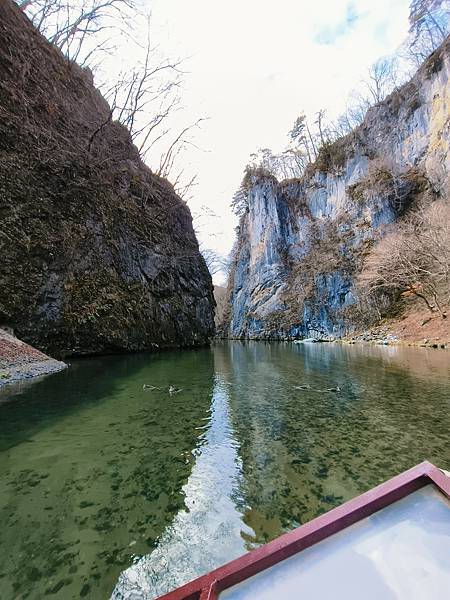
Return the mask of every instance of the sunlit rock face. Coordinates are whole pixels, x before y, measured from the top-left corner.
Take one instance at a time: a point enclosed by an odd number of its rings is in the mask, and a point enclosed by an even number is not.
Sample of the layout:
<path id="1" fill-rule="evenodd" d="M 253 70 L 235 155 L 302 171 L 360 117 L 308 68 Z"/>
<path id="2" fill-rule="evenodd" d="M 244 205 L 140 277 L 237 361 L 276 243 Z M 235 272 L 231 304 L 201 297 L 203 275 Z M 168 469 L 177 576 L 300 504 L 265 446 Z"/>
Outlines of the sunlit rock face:
<path id="1" fill-rule="evenodd" d="M 248 193 L 248 208 L 240 222 L 237 250 L 231 276 L 231 298 L 232 312 L 228 331 L 231 337 L 259 339 L 309 337 L 322 338 L 339 337 L 355 328 L 349 309 L 355 302 L 353 286 L 355 278 L 371 245 L 391 225 L 420 200 L 424 193 L 447 197 L 449 192 L 450 89 L 449 85 L 450 45 L 448 41 L 422 65 L 413 79 L 368 112 L 362 125 L 350 134 L 334 143 L 307 171 L 302 179 L 281 182 L 268 178 L 253 178 Z"/>

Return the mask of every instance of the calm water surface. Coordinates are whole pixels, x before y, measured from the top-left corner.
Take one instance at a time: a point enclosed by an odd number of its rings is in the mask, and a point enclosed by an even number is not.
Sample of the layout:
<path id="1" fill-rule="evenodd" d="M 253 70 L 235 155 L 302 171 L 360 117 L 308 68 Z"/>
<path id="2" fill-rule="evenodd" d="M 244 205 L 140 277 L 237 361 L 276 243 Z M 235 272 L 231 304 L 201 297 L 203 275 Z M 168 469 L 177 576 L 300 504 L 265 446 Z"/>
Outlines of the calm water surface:
<path id="1" fill-rule="evenodd" d="M 36 382 L 0 391 L 0 598 L 5 599 L 149 599 L 273 538 L 425 459 L 450 469 L 450 353 L 425 349 L 324 345 L 243 343 L 220 343 L 208 350 L 76 360 L 69 370 Z M 168 394 L 170 384 L 183 389 L 177 395 Z M 143 390 L 144 383 L 163 389 Z"/>

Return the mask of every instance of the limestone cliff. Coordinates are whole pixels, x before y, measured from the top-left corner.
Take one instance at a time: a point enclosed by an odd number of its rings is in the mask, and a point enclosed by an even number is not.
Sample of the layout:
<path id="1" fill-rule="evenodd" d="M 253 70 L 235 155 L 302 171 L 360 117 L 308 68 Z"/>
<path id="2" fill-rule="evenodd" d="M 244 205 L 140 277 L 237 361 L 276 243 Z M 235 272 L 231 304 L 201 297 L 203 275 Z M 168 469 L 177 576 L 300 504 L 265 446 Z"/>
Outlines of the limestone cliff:
<path id="1" fill-rule="evenodd" d="M 233 337 L 272 338 L 341 336 L 356 327 L 350 312 L 355 300 L 352 291 L 355 277 L 370 246 L 386 225 L 396 221 L 424 194 L 448 198 L 450 161 L 449 157 L 450 101 L 449 73 L 450 67 L 450 43 L 448 39 L 422 66 L 411 81 L 369 110 L 361 126 L 347 136 L 322 149 L 316 162 L 308 167 L 302 179 L 279 182 L 268 176 L 253 176 L 248 187 L 248 207 L 240 222 L 237 245 L 230 281 L 231 314 L 228 333 Z"/>
<path id="2" fill-rule="evenodd" d="M 89 73 L 70 63 L 35 30 L 11 0 L 1 0 L 0 11 L 0 324 L 12 328 L 20 338 L 45 351 L 64 355 L 204 344 L 214 331 L 213 292 L 211 279 L 198 247 L 189 210 L 167 181 L 156 176 L 142 163 L 127 130 L 111 119 L 110 108 L 94 87 Z"/>

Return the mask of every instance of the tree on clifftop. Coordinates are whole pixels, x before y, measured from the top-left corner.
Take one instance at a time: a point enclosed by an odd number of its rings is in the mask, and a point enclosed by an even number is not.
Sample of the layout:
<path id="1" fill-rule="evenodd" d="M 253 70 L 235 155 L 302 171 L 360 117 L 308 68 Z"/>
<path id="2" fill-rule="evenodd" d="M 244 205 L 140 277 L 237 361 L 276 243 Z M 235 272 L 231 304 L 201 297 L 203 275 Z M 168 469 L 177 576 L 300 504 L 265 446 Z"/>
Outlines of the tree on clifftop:
<path id="1" fill-rule="evenodd" d="M 182 112 L 181 92 L 184 81 L 184 73 L 181 67 L 183 60 L 167 58 L 151 40 L 151 20 L 139 11 L 142 0 L 16 0 L 17 4 L 27 15 L 38 30 L 67 57 L 69 64 L 75 63 L 100 75 L 99 79 L 104 78 L 98 87 L 111 107 L 108 119 L 93 130 L 89 144 L 88 151 L 101 134 L 106 122 L 117 120 L 127 127 L 143 160 L 149 163 L 155 173 L 171 180 L 177 193 L 186 200 L 195 182 L 195 176 L 186 177 L 180 165 L 180 158 L 184 149 L 192 143 L 192 132 L 199 127 L 204 119 L 200 118 L 184 123 L 178 117 L 175 124 L 174 116 Z M 118 46 L 124 37 L 134 49 L 128 53 L 136 57 L 132 65 L 121 66 L 118 57 Z"/>
<path id="2" fill-rule="evenodd" d="M 410 26 L 409 31 L 412 37 L 409 47 L 410 54 L 418 65 L 430 55 L 444 40 L 450 32 L 450 4 L 449 0 L 412 0 L 410 7 L 409 22 Z"/>
<path id="3" fill-rule="evenodd" d="M 136 0 L 16 0 L 19 7 L 26 12 L 33 24 L 52 44 L 56 46 L 71 60 L 77 62 L 82 66 L 90 64 L 94 56 L 99 53 L 111 51 L 114 43 L 114 38 L 118 33 L 123 32 L 136 10 Z"/>

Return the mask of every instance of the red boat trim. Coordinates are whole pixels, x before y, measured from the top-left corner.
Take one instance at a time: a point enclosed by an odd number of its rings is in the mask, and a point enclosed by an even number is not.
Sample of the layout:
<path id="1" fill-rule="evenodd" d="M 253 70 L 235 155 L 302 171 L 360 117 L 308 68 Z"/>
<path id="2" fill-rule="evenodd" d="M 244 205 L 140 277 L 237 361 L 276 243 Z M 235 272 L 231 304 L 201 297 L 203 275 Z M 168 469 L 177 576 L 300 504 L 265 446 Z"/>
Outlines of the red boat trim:
<path id="1" fill-rule="evenodd" d="M 313 545 L 406 496 L 428 484 L 433 484 L 446 496 L 450 499 L 450 478 L 427 460 L 418 465 L 301 526 L 250 552 L 192 581 L 173 591 L 162 596 L 157 600 L 217 600 L 220 592 L 244 580 Z"/>

